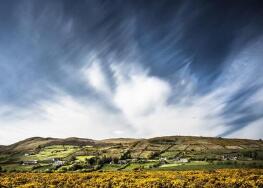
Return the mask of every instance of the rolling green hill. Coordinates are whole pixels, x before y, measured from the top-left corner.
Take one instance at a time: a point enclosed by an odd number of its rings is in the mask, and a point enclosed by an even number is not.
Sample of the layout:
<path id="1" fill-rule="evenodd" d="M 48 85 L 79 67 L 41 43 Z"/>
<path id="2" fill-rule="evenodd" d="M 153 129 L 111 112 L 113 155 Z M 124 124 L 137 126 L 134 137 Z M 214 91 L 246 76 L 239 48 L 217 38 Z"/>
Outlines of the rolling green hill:
<path id="1" fill-rule="evenodd" d="M 187 169 L 221 168 L 230 167 L 228 168 L 244 167 L 263 168 L 263 140 L 231 139 L 207 137 L 173 136 L 166 136 L 147 139 L 119 138 L 100 140 L 95 140 L 80 138 L 65 138 L 67 139 L 33 137 L 8 146 L 0 146 L 0 166 L 7 171 L 71 171 L 118 170 L 156 169 L 182 170 Z"/>

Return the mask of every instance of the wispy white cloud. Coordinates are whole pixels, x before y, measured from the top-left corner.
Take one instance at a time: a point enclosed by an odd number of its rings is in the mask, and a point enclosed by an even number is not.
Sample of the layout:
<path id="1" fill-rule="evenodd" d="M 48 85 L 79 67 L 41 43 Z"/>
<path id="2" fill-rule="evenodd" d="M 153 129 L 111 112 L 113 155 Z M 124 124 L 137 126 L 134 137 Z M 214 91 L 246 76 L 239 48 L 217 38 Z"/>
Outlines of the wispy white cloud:
<path id="1" fill-rule="evenodd" d="M 85 66 L 82 70 L 83 73 L 88 83 L 89 84 L 98 92 L 105 95 L 109 95 L 111 94 L 111 90 L 105 74 L 101 66 L 100 62 L 98 58 L 93 58 L 91 61 L 91 65 L 90 63 L 88 67 Z"/>

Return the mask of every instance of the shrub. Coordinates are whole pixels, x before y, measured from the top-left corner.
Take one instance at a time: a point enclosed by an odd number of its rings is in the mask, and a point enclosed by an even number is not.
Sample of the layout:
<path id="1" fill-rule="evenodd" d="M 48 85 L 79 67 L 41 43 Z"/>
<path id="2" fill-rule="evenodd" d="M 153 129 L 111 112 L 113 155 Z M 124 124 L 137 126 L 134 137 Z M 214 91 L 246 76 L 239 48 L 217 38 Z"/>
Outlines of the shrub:
<path id="1" fill-rule="evenodd" d="M 92 157 L 93 158 L 86 159 L 86 162 L 90 165 L 92 166 L 96 164 L 96 158 Z"/>
<path id="2" fill-rule="evenodd" d="M 127 159 L 131 159 L 131 156 L 130 151 L 127 151 L 121 155 L 120 159 L 123 160 Z"/>
<path id="3" fill-rule="evenodd" d="M 117 157 L 114 157 L 112 160 L 114 164 L 118 164 L 119 160 Z"/>
<path id="4" fill-rule="evenodd" d="M 143 187 L 147 188 L 152 187 L 219 187 L 263 187 L 263 176 L 262 178 L 263 169 L 229 169 L 210 171 L 144 171 L 137 168 L 136 170 L 141 172 L 102 172 L 88 172 L 83 173 L 86 170 L 81 170 L 82 173 L 54 173 L 49 174 L 45 173 L 3 173 L 0 177 L 0 187 L 78 187 L 82 188 L 87 187 Z"/>
<path id="5" fill-rule="evenodd" d="M 59 171 L 61 172 L 65 172 L 69 169 L 68 168 L 64 166 L 60 168 Z"/>
<path id="6" fill-rule="evenodd" d="M 84 168 L 79 164 L 76 164 L 76 163 L 72 165 L 69 169 L 69 170 L 74 171 Z"/>

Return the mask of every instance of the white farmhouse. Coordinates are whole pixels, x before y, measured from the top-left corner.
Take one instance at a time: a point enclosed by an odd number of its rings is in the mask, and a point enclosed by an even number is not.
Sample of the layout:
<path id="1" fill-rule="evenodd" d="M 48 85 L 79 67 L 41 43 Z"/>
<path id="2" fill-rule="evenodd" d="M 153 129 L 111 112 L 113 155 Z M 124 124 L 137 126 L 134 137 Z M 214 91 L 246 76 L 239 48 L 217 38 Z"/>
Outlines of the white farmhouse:
<path id="1" fill-rule="evenodd" d="M 178 161 L 184 163 L 186 163 L 190 161 L 186 158 L 182 158 Z"/>

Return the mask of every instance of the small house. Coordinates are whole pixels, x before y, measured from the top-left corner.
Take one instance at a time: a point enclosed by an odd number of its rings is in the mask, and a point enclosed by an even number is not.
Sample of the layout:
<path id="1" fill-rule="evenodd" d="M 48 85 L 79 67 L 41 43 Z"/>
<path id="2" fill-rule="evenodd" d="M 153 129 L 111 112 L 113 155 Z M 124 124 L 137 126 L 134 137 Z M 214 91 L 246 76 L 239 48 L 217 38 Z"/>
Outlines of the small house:
<path id="1" fill-rule="evenodd" d="M 125 160 L 119 160 L 118 163 L 121 164 L 126 164 L 129 163 Z"/>
<path id="2" fill-rule="evenodd" d="M 166 157 L 162 157 L 158 160 L 162 161 L 166 161 L 168 159 Z"/>
<path id="3" fill-rule="evenodd" d="M 228 160 L 237 160 L 238 158 L 238 156 L 236 155 L 224 155 L 220 158 L 225 161 Z"/>
<path id="4" fill-rule="evenodd" d="M 186 163 L 190 161 L 186 158 L 181 158 L 179 161 L 179 162 L 184 163 Z"/>
<path id="5" fill-rule="evenodd" d="M 52 161 L 53 161 L 53 165 L 56 166 L 60 166 L 64 165 L 65 161 L 63 161 L 57 158 L 53 158 Z"/>
<path id="6" fill-rule="evenodd" d="M 22 165 L 34 165 L 38 163 L 38 161 L 37 160 L 33 160 L 31 161 L 23 161 Z"/>
<path id="7" fill-rule="evenodd" d="M 65 162 L 60 160 L 56 160 L 56 162 L 55 160 L 53 164 L 55 165 L 53 166 L 60 166 L 64 165 Z"/>

